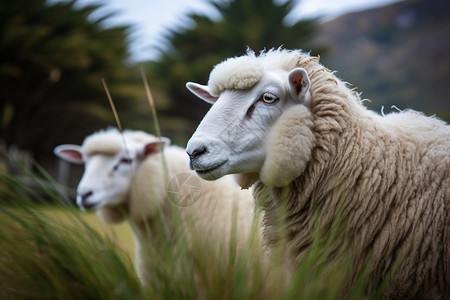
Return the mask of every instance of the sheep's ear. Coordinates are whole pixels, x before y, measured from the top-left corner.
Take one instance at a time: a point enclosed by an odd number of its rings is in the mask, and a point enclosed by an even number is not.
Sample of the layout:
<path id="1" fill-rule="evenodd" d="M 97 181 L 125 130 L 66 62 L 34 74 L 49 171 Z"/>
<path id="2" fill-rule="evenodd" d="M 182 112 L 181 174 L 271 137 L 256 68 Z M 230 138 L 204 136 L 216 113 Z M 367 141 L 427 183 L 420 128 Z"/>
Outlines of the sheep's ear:
<path id="1" fill-rule="evenodd" d="M 189 81 L 186 85 L 187 89 L 191 92 L 196 96 L 208 103 L 213 104 L 217 101 L 218 97 L 211 95 L 208 86 L 195 83 Z"/>
<path id="2" fill-rule="evenodd" d="M 297 68 L 292 70 L 291 70 L 288 75 L 289 84 L 290 92 L 294 99 L 304 96 L 309 91 L 310 87 L 310 82 L 309 78 L 305 69 L 301 68 Z"/>
<path id="3" fill-rule="evenodd" d="M 83 164 L 83 157 L 81 149 L 81 146 L 68 144 L 64 144 L 58 146 L 54 148 L 54 154 L 60 158 L 66 161 L 77 164 Z"/>
<path id="4" fill-rule="evenodd" d="M 166 147 L 164 146 L 170 145 L 170 139 L 165 137 L 162 137 L 157 140 L 158 141 L 153 141 L 146 144 L 145 145 L 143 151 L 143 153 L 144 157 L 148 155 L 155 154 L 160 152 Z"/>

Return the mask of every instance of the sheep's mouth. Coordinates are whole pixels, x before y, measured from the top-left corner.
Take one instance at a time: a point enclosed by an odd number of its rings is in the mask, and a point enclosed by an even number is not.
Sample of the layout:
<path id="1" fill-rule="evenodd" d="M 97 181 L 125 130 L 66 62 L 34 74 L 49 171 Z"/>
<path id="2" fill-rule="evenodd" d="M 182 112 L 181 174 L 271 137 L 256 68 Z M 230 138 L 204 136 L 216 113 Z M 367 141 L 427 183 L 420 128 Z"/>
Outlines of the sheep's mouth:
<path id="1" fill-rule="evenodd" d="M 92 211 L 96 210 L 96 209 L 98 205 L 98 203 L 92 203 L 88 204 L 84 204 L 81 206 L 82 210 L 87 211 Z"/>
<path id="2" fill-rule="evenodd" d="M 79 206 L 81 210 L 86 211 L 93 211 L 97 209 L 100 204 L 100 202 L 91 202 L 83 200 L 82 200 L 80 205 Z"/>
<path id="3" fill-rule="evenodd" d="M 214 174 L 213 173 L 222 167 L 227 161 L 228 160 L 225 160 L 221 162 L 212 166 L 205 168 L 196 168 L 195 171 L 198 175 L 204 179 L 211 180 L 221 177 L 220 174 L 216 174 L 219 176 L 214 176 Z"/>

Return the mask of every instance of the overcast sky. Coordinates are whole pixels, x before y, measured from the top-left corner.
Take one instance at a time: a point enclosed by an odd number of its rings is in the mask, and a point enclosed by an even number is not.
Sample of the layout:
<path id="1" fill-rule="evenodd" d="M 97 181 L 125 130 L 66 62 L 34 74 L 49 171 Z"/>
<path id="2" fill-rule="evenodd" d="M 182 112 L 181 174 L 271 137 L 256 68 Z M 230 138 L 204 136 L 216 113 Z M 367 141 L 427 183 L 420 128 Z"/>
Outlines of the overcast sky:
<path id="1" fill-rule="evenodd" d="M 218 13 L 209 5 L 207 0 L 90 0 L 79 0 L 78 3 L 81 6 L 92 3 L 103 3 L 103 8 L 97 12 L 100 15 L 116 11 L 116 15 L 110 19 L 106 25 L 132 25 L 132 30 L 130 36 L 130 42 L 131 60 L 135 62 L 148 60 L 156 58 L 157 52 L 155 47 L 159 42 L 166 29 L 184 25 L 191 25 L 183 17 L 186 13 L 191 12 L 202 13 L 210 16 L 213 18 L 219 18 Z M 288 16 L 286 22 L 289 24 L 306 17 L 322 17 L 329 19 L 345 13 L 384 5 L 401 0 L 300 0 L 294 9 Z M 48 0 L 50 2 L 67 1 L 65 0 Z M 275 0 L 278 2 L 284 2 L 284 0 Z"/>

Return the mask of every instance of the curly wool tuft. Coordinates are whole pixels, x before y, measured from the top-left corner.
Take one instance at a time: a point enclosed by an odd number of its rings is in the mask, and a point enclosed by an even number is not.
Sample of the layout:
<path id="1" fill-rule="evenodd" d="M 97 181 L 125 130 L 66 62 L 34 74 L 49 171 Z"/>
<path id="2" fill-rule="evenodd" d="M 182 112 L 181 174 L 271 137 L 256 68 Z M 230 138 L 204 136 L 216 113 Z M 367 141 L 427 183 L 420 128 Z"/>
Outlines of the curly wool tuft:
<path id="1" fill-rule="evenodd" d="M 260 81 L 264 73 L 261 65 L 255 56 L 246 56 L 244 57 L 230 58 L 215 67 L 211 72 L 208 84 L 210 91 L 213 96 L 219 96 L 225 89 L 235 89 L 242 90 L 250 88 Z"/>
<path id="2" fill-rule="evenodd" d="M 122 134 L 117 128 L 112 127 L 105 130 L 101 130 L 90 135 L 85 138 L 82 145 L 82 149 L 83 153 L 87 156 L 91 156 L 97 154 L 114 155 L 118 153 L 123 150 L 125 141 L 127 140 L 132 141 L 139 143 L 151 142 L 158 139 L 154 136 L 149 134 L 143 131 L 125 130 Z M 124 138 L 124 135 L 127 136 L 127 139 Z"/>

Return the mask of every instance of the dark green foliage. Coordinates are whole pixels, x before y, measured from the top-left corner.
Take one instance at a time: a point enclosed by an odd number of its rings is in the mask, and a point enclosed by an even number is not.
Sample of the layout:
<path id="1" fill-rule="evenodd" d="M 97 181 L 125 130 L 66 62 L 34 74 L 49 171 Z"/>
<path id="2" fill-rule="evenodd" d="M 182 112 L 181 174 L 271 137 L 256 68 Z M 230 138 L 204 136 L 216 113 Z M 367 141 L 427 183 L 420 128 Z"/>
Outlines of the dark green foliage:
<path id="1" fill-rule="evenodd" d="M 104 28 L 100 20 L 90 22 L 87 17 L 100 6 L 92 5 L 79 9 L 75 8 L 76 1 L 48 5 L 45 0 L 23 0 L 19 1 L 7 0 L 0 3 L 0 79 L 2 86 L 0 90 L 0 137 L 8 145 L 15 144 L 20 148 L 32 151 L 37 157 L 51 153 L 52 148 L 59 143 L 68 142 L 66 137 L 70 136 L 72 142 L 81 142 L 84 136 L 112 120 L 112 116 L 100 79 L 105 78 L 114 85 L 119 80 L 123 86 L 128 80 L 129 72 L 124 62 L 128 54 L 126 41 L 127 27 Z M 120 99 L 123 94 L 117 91 L 116 98 Z"/>
<path id="2" fill-rule="evenodd" d="M 188 81 L 192 81 L 206 84 L 210 72 L 214 65 L 229 57 L 243 55 L 248 46 L 258 52 L 264 49 L 276 48 L 282 46 L 286 48 L 301 48 L 307 50 L 317 50 L 310 42 L 315 32 L 316 20 L 302 20 L 291 26 L 287 26 L 283 21 L 297 1 L 289 0 L 282 4 L 276 4 L 271 0 L 234 0 L 232 1 L 210 1 L 222 18 L 218 20 L 213 20 L 206 16 L 195 14 L 191 14 L 186 17 L 194 23 L 193 27 L 171 29 L 166 37 L 167 45 L 161 46 L 160 58 L 156 61 L 150 62 L 148 67 L 151 83 L 163 89 L 171 102 L 170 113 L 190 122 L 190 126 L 180 126 L 187 136 L 191 134 L 210 106 L 200 101 L 188 92 L 184 85 Z M 160 113 L 164 115 L 170 111 L 161 110 Z"/>

